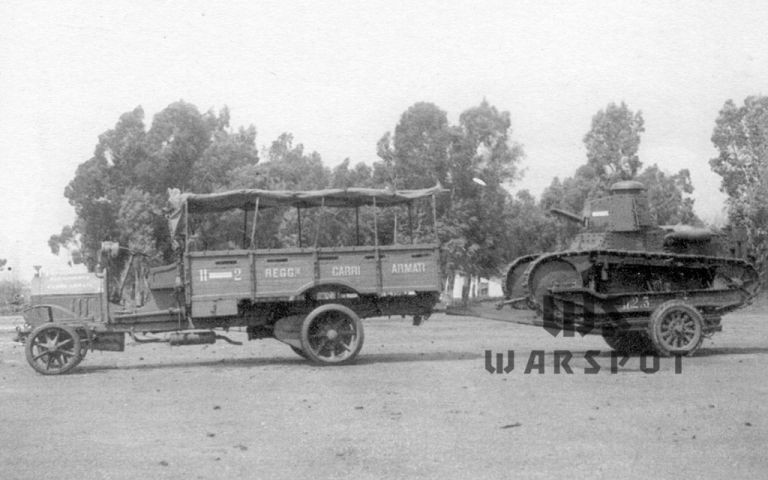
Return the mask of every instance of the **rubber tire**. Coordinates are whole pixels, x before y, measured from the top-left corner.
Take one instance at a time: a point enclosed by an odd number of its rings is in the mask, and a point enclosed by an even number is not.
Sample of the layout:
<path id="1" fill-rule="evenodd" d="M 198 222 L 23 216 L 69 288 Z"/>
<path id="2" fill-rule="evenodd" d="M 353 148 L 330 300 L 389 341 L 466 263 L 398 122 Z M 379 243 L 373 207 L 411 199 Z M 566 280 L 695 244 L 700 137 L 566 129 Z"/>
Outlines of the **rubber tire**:
<path id="1" fill-rule="evenodd" d="M 299 356 L 305 359 L 309 359 L 309 358 L 305 352 L 300 348 L 298 348 L 292 345 L 289 345 L 289 346 L 292 350 L 295 353 Z"/>
<path id="2" fill-rule="evenodd" d="M 356 313 L 349 308 L 345 306 L 337 304 L 325 304 L 315 309 L 303 320 L 301 329 L 300 338 L 302 348 L 308 359 L 314 363 L 322 365 L 342 365 L 352 363 L 363 346 L 364 340 L 364 332 L 362 322 Z M 353 349 L 349 352 L 347 356 L 339 360 L 331 360 L 326 357 L 320 356 L 313 348 L 310 341 L 310 331 L 315 320 L 320 319 L 330 312 L 337 312 L 347 317 L 353 322 L 355 331 L 355 344 Z"/>
<path id="3" fill-rule="evenodd" d="M 84 357 L 83 348 L 79 334 L 75 329 L 69 326 L 52 323 L 46 323 L 39 326 L 31 332 L 25 343 L 25 354 L 28 364 L 37 372 L 44 375 L 58 375 L 67 373 L 80 364 Z M 72 355 L 70 361 L 58 369 L 48 369 L 44 368 L 34 359 L 35 353 L 33 350 L 36 337 L 43 333 L 44 331 L 58 329 L 63 331 L 73 339 L 73 346 L 72 350 L 77 353 Z"/>
<path id="4" fill-rule="evenodd" d="M 629 331 L 609 334 L 604 332 L 602 335 L 604 340 L 612 349 L 619 353 L 628 354 L 643 354 L 653 352 L 655 347 L 646 333 L 642 332 Z"/>
<path id="5" fill-rule="evenodd" d="M 692 306 L 684 301 L 680 300 L 670 300 L 660 305 L 652 314 L 649 321 L 649 335 L 657 354 L 666 357 L 674 355 L 688 356 L 694 354 L 702 344 L 704 336 L 703 332 L 704 320 L 700 312 Z M 666 318 L 676 312 L 681 313 L 693 321 L 694 335 L 687 345 L 678 348 L 672 347 L 665 342 L 662 337 L 662 328 Z"/>

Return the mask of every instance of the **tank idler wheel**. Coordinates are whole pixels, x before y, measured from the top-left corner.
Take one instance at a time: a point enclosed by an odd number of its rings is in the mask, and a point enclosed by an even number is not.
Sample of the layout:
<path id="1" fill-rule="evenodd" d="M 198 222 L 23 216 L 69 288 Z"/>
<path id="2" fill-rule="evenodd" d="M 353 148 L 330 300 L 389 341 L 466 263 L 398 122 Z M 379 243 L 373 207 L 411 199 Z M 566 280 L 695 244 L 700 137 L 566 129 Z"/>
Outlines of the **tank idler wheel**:
<path id="1" fill-rule="evenodd" d="M 703 316 L 692 306 L 682 300 L 671 300 L 660 305 L 652 314 L 649 321 L 649 331 L 651 340 L 656 351 L 660 356 L 683 355 L 692 355 L 700 346 L 703 340 L 703 327 L 704 323 Z"/>
<path id="2" fill-rule="evenodd" d="M 605 332 L 602 335 L 607 345 L 617 352 L 625 354 L 642 354 L 652 352 L 654 348 L 650 338 L 643 332 L 628 331 L 630 332 L 613 332 L 609 333 Z"/>
<path id="3" fill-rule="evenodd" d="M 30 335 L 25 344 L 25 350 L 26 358 L 31 367 L 39 373 L 46 375 L 55 375 L 67 373 L 74 368 L 82 361 L 84 354 L 84 349 L 79 335 L 73 327 L 51 323 L 46 323 L 36 328 Z"/>
<path id="4" fill-rule="evenodd" d="M 579 288 L 583 286 L 582 279 L 580 275 L 572 265 L 563 261 L 553 261 L 541 265 L 536 268 L 532 274 L 532 278 L 530 281 L 530 289 L 533 294 L 537 308 L 542 308 L 543 304 L 543 297 L 547 294 L 549 289 L 559 285 Z"/>
<path id="5" fill-rule="evenodd" d="M 334 304 L 326 304 L 315 309 L 306 317 L 302 323 L 301 333 L 300 337 L 302 348 L 308 359 L 315 363 L 327 365 L 337 365 L 351 363 L 362 348 L 364 337 L 363 326 L 361 321 L 354 311 L 342 305 Z"/>
<path id="6" fill-rule="evenodd" d="M 503 292 L 506 298 L 513 298 L 523 296 L 525 291 L 524 284 L 524 272 L 538 256 L 536 255 L 531 255 L 526 257 L 522 257 L 516 260 L 507 268 L 506 279 L 502 286 Z"/>

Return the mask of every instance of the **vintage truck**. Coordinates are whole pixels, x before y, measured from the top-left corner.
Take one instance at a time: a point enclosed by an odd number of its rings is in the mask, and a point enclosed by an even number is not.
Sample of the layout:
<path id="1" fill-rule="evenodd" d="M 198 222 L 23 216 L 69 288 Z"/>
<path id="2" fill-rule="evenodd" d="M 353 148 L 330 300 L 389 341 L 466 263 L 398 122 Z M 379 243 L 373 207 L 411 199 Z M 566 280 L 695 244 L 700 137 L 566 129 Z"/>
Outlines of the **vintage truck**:
<path id="1" fill-rule="evenodd" d="M 69 294 L 64 303 L 40 294 L 24 315 L 28 323 L 23 333 L 27 361 L 37 372 L 48 375 L 65 373 L 76 367 L 90 350 L 124 351 L 126 334 L 138 342 L 167 342 L 171 345 L 213 344 L 217 339 L 231 340 L 220 333 L 234 327 L 244 327 L 249 339 L 274 338 L 287 344 L 298 354 L 318 364 L 345 364 L 353 361 L 363 345 L 364 333 L 361 318 L 393 315 L 412 316 L 416 325 L 431 314 L 440 297 L 439 255 L 435 225 L 435 197 L 443 191 L 438 187 L 420 190 L 391 190 L 356 188 L 301 191 L 240 190 L 206 194 L 172 193 L 168 215 L 170 234 L 176 250 L 176 261 L 164 266 L 139 269 L 142 254 L 111 242 L 101 244 L 100 290 L 89 290 L 81 296 Z M 257 244 L 266 225 L 259 221 L 263 216 L 273 221 L 282 217 L 292 220 L 282 224 L 296 227 L 292 245 L 273 248 Z M 235 214 L 242 216 L 239 239 L 230 239 L 224 246 L 211 244 L 219 224 L 197 218 L 226 215 L 230 222 Z M 339 211 L 352 212 L 341 217 L 355 224 L 346 224 L 347 245 L 321 246 L 318 242 L 322 229 L 337 224 Z M 132 294 L 126 302 L 125 289 L 130 280 Z M 361 209 L 369 223 L 361 230 Z M 394 209 L 398 214 L 382 215 Z"/>

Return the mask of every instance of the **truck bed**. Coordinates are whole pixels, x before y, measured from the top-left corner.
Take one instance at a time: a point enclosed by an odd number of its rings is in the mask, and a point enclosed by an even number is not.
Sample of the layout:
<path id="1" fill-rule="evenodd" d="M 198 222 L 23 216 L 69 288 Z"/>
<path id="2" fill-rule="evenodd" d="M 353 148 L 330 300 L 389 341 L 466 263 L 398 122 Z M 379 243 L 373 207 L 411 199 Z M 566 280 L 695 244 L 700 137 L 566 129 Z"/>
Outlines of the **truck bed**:
<path id="1" fill-rule="evenodd" d="M 439 292 L 439 262 L 437 246 L 432 244 L 373 247 L 353 247 L 239 250 L 190 252 L 186 255 L 188 293 L 194 317 L 227 316 L 237 314 L 238 302 L 245 299 L 255 302 L 291 301 L 315 287 L 326 286 L 350 293 L 384 296 L 400 295 L 415 292 Z"/>

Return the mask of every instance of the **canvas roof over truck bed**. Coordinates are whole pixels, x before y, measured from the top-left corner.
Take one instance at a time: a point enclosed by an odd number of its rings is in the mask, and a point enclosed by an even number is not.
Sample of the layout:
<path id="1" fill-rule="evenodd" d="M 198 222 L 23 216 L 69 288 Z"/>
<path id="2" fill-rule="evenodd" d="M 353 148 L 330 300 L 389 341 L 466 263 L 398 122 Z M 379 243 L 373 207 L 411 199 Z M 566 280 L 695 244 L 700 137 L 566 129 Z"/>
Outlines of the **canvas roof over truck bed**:
<path id="1" fill-rule="evenodd" d="M 206 194 L 182 193 L 172 191 L 169 198 L 173 211 L 170 216 L 171 231 L 175 233 L 182 224 L 185 211 L 191 214 L 221 212 L 235 208 L 246 209 L 254 209 L 257 204 L 259 209 L 283 206 L 302 208 L 327 206 L 328 207 L 345 207 L 352 208 L 369 205 L 388 206 L 403 204 L 416 200 L 430 197 L 445 191 L 440 185 L 431 188 L 415 190 L 398 190 L 363 188 L 332 189 L 303 191 L 282 191 L 251 189 L 245 189 Z"/>

